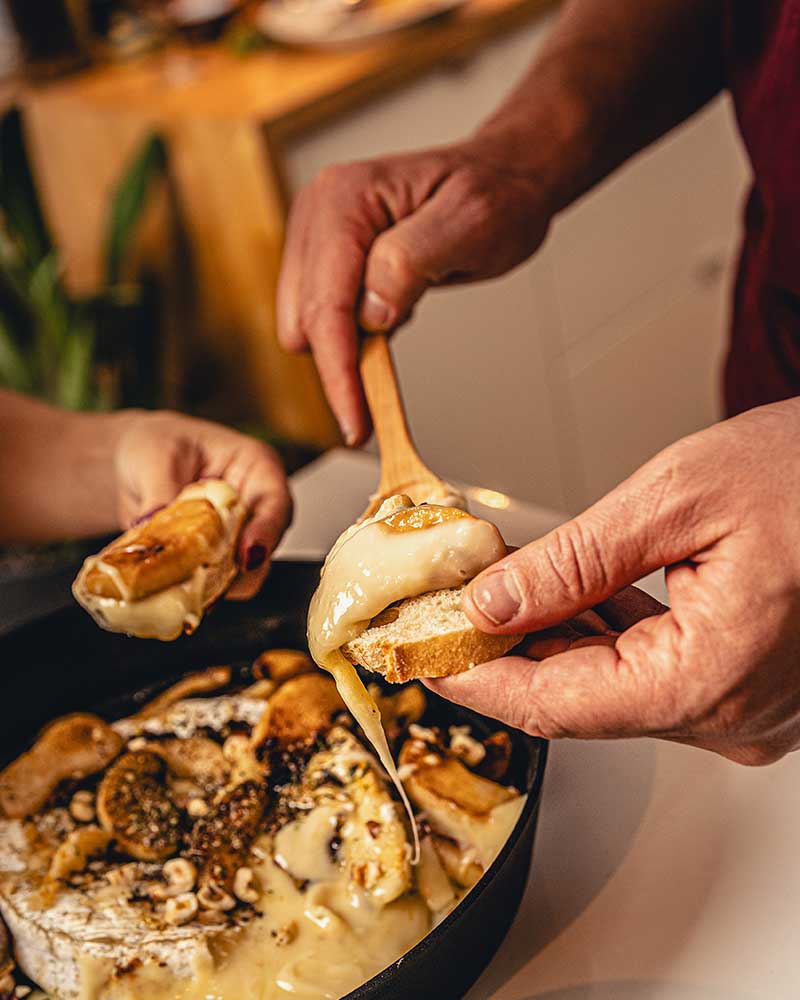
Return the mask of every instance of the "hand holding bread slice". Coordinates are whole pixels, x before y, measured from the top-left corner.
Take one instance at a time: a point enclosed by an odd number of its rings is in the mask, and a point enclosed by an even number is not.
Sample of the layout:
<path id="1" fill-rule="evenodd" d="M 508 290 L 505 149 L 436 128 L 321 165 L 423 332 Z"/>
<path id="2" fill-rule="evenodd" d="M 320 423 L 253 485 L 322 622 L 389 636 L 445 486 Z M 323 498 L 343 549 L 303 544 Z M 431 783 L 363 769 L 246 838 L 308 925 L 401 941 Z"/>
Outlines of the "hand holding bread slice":
<path id="1" fill-rule="evenodd" d="M 401 683 L 417 678 L 434 678 L 454 675 L 503 655 L 521 641 L 523 635 L 492 635 L 478 631 L 461 608 L 463 586 L 425 593 L 391 606 L 372 619 L 366 631 L 342 647 L 342 653 L 352 663 L 381 674 L 391 683 Z"/>

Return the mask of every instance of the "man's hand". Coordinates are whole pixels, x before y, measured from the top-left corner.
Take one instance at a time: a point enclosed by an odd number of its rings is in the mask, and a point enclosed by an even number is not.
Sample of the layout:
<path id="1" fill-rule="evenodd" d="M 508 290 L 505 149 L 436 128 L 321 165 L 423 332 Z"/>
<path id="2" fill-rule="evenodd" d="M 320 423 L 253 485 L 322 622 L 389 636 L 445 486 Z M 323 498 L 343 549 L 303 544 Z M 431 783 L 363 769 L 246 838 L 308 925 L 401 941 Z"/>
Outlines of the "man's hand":
<path id="1" fill-rule="evenodd" d="M 542 737 L 612 738 L 650 735 L 709 749 L 743 764 L 765 764 L 780 758 L 800 743 L 800 398 L 751 411 L 672 445 L 583 514 L 489 568 L 472 582 L 465 597 L 465 610 L 476 626 L 488 632 L 540 632 L 529 651 L 539 662 L 513 655 L 455 677 L 428 683 L 435 691 Z M 631 588 L 610 599 L 636 579 L 664 565 L 671 606 L 668 611 Z M 577 614 L 572 625 L 551 630 Z"/>
<path id="2" fill-rule="evenodd" d="M 292 208 L 278 297 L 279 333 L 283 346 L 292 351 L 312 349 L 327 395 L 348 444 L 360 443 L 369 433 L 369 421 L 357 371 L 358 325 L 371 332 L 390 331 L 406 321 L 426 288 L 495 277 L 529 257 L 544 239 L 553 209 L 547 202 L 533 172 L 515 169 L 514 162 L 504 162 L 498 144 L 478 140 L 433 151 L 328 168 L 299 194 Z"/>
<path id="3" fill-rule="evenodd" d="M 291 501 L 282 465 L 276 453 L 262 442 L 217 424 L 169 412 L 128 411 L 115 415 L 120 424 L 113 459 L 119 525 L 124 528 L 172 501 L 183 487 L 201 478 L 223 478 L 237 490 L 248 515 L 239 540 L 238 558 L 241 572 L 225 596 L 236 599 L 248 599 L 258 591 L 268 571 L 270 557 L 291 517 Z"/>

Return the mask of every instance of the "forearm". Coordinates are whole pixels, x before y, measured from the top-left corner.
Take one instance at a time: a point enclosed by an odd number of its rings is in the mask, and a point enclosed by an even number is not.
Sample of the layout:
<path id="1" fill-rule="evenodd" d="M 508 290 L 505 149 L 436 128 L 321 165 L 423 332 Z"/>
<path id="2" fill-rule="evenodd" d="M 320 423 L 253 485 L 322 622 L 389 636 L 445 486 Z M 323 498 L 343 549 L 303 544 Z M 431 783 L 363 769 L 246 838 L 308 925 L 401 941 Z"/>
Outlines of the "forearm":
<path id="1" fill-rule="evenodd" d="M 126 414 L 85 414 L 59 410 L 12 392 L 0 390 L 0 543 L 12 540 L 48 541 L 100 534 L 115 530 L 119 525 L 114 465 L 114 454 L 119 434 L 127 418 Z"/>
<path id="2" fill-rule="evenodd" d="M 705 104 L 722 87 L 722 1 L 713 0 L 569 0 L 552 33 L 528 73 L 494 115 L 478 131 L 471 140 L 508 163 L 538 177 L 556 213 L 634 154 Z"/>

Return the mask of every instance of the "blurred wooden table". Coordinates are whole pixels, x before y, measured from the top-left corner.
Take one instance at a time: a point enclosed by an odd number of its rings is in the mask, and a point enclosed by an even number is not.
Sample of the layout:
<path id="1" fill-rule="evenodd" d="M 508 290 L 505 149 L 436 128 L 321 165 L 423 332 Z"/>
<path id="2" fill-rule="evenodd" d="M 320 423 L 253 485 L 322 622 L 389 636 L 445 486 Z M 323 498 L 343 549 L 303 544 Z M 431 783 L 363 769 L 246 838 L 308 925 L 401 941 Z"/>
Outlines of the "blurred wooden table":
<path id="1" fill-rule="evenodd" d="M 216 364 L 211 376 L 230 387 L 229 396 L 246 413 L 292 439 L 327 446 L 337 438 L 310 359 L 285 356 L 275 338 L 275 295 L 288 201 L 282 170 L 281 147 L 285 140 L 433 68 L 469 55 L 492 37 L 525 23 L 547 6 L 549 0 L 472 0 L 452 16 L 395 34 L 356 49 L 319 51 L 272 48 L 240 58 L 221 46 L 163 51 L 131 62 L 90 70 L 46 86 L 26 89 L 22 97 L 26 128 L 49 219 L 64 252 L 70 288 L 90 293 L 100 282 L 102 233 L 109 191 L 123 166 L 145 134 L 157 129 L 168 141 L 172 184 L 183 229 L 187 235 L 196 281 L 196 332 Z M 171 231 L 163 205 L 145 228 L 145 254 L 164 267 Z"/>

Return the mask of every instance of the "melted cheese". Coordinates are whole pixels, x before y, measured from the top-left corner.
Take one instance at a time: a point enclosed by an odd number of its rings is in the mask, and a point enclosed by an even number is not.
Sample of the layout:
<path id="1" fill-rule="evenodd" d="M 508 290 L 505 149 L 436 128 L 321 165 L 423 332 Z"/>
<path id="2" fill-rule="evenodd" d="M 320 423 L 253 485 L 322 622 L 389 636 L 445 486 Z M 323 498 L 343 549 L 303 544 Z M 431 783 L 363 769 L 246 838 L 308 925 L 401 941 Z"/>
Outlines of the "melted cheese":
<path id="1" fill-rule="evenodd" d="M 176 639 L 184 632 L 191 634 L 199 624 L 208 601 L 206 584 L 211 569 L 207 566 L 199 566 L 187 580 L 141 599 L 133 600 L 117 568 L 105 562 L 101 554 L 87 558 L 73 588 L 76 597 L 102 628 L 117 632 L 122 632 L 144 638 L 152 638 L 168 641 Z M 222 480 L 204 480 L 185 487 L 176 500 L 207 499 L 215 507 L 223 523 L 225 533 L 219 552 L 215 554 L 212 565 L 215 570 L 222 566 L 226 584 L 235 571 L 232 550 L 242 517 L 242 509 L 235 490 Z M 89 592 L 82 583 L 91 568 L 99 569 L 113 580 L 123 599 L 103 597 Z"/>
<path id="2" fill-rule="evenodd" d="M 308 646 L 314 661 L 333 675 L 343 701 L 369 739 L 402 798 L 414 830 L 415 862 L 419 857 L 419 840 L 413 813 L 389 749 L 377 706 L 350 662 L 341 654 L 340 648 L 366 630 L 371 620 L 390 604 L 434 590 L 458 587 L 507 553 L 505 545 L 496 527 L 457 508 L 432 505 L 417 506 L 405 495 L 388 498 L 372 518 L 348 528 L 335 543 L 322 569 L 320 584 L 311 601 L 308 620 Z"/>

